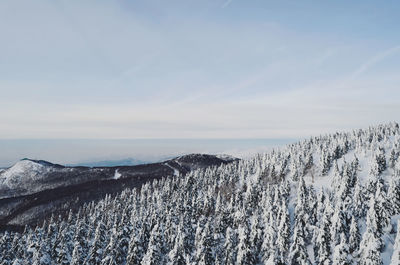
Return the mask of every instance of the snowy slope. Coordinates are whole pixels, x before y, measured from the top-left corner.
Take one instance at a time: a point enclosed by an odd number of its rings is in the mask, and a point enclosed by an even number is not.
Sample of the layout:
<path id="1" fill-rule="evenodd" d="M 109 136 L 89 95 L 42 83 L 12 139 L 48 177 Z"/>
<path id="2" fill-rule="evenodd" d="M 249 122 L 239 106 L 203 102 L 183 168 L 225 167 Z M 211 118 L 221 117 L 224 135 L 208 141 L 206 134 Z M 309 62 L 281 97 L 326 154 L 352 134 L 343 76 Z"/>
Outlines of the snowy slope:
<path id="1" fill-rule="evenodd" d="M 28 238 L 30 242 L 21 241 L 21 248 L 40 245 L 38 252 L 48 258 L 50 262 L 59 260 L 64 257 L 71 263 L 98 261 L 107 264 L 118 260 L 117 264 L 323 264 L 399 265 L 396 259 L 400 252 L 400 129 L 398 124 L 393 123 L 353 131 L 315 137 L 247 159 L 202 169 L 190 163 L 195 159 L 202 165 L 209 159 L 204 155 L 181 157 L 170 161 L 164 166 L 173 172 L 184 167 L 194 169 L 184 176 L 157 179 L 144 185 L 139 189 L 128 189 L 114 197 L 107 197 L 97 203 L 82 206 L 77 214 L 72 213 L 64 220 L 49 220 L 49 224 L 26 233 L 12 235 L 9 241 L 19 242 L 21 238 Z M 66 245 L 64 235 L 75 235 L 70 247 L 59 247 L 63 251 L 56 253 L 47 250 Z M 3 249 L 3 257 L 11 256 L 10 262 L 19 258 Z M 73 246 L 79 246 L 79 252 L 73 250 Z M 52 231 L 44 233 L 46 238 L 39 237 L 45 231 Z M 28 255 L 25 261 L 32 262 Z"/>
<path id="2" fill-rule="evenodd" d="M 115 194 L 127 188 L 139 187 L 148 181 L 175 176 L 183 176 L 193 169 L 198 169 L 209 166 L 215 166 L 231 162 L 223 160 L 211 155 L 192 154 L 163 162 L 133 166 L 99 167 L 95 168 L 87 167 L 67 167 L 50 163 L 45 161 L 24 159 L 0 173 L 0 225 L 22 225 L 39 222 L 53 212 L 63 209 L 76 208 L 87 202 L 100 199 L 109 194 Z"/>

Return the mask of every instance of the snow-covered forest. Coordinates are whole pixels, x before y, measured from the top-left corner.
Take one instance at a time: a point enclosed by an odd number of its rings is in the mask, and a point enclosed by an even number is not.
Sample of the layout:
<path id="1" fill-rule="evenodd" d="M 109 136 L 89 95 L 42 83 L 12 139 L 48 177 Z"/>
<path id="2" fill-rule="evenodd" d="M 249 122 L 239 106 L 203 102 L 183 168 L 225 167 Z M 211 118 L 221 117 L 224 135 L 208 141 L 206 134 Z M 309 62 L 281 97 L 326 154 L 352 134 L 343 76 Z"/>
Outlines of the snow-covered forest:
<path id="1" fill-rule="evenodd" d="M 70 212 L 67 218 L 52 216 L 39 227 L 27 227 L 23 233 L 5 231 L 0 238 L 0 264 L 73 264 L 267 264 L 393 264 L 400 265 L 400 130 L 398 124 L 392 123 L 361 130 L 316 137 L 230 164 L 194 171 L 183 177 L 173 177 L 147 183 L 139 189 L 126 190 L 115 197 L 108 196 L 99 202 L 86 205 L 77 212 Z"/>

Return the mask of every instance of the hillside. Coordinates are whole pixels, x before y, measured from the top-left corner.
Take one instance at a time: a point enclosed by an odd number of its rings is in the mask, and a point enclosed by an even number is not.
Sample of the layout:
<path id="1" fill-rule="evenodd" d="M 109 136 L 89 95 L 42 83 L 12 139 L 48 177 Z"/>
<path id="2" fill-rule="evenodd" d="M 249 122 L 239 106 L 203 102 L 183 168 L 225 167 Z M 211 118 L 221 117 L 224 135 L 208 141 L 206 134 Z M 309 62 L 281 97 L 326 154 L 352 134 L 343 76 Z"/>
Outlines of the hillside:
<path id="1" fill-rule="evenodd" d="M 0 173 L 0 227 L 22 227 L 27 224 L 33 224 L 40 223 L 54 213 L 62 213 L 69 209 L 76 209 L 86 203 L 104 198 L 108 194 L 115 194 L 127 188 L 139 187 L 144 183 L 156 179 L 184 175 L 195 169 L 219 165 L 235 161 L 238 159 L 222 159 L 212 155 L 195 154 L 178 157 L 164 162 L 132 166 L 100 167 L 68 167 L 41 160 L 24 159 Z"/>
<path id="2" fill-rule="evenodd" d="M 108 196 L 99 202 L 83 205 L 76 214 L 71 212 L 66 220 L 53 215 L 50 221 L 39 227 L 26 228 L 25 233 L 5 232 L 1 240 L 0 257 L 5 261 L 16 264 L 109 264 L 360 264 L 399 264 L 400 254 L 400 130 L 397 122 L 366 129 L 315 137 L 249 159 L 214 167 L 190 171 L 187 175 L 155 180 L 147 183 L 139 189 L 127 189 L 115 196 Z"/>

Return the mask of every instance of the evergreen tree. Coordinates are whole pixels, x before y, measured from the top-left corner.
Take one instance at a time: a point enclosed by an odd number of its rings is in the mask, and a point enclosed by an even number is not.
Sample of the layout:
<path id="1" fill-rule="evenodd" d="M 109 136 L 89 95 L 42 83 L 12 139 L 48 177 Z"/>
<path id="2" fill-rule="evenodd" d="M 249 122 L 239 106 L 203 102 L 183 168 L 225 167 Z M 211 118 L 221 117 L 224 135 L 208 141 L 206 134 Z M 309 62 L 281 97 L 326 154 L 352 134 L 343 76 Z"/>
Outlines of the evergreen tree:
<path id="1" fill-rule="evenodd" d="M 144 235 L 144 230 L 142 226 L 141 228 L 137 228 L 138 230 L 132 232 L 131 237 L 129 244 L 129 249 L 127 259 L 127 263 L 130 264 L 139 264 L 141 261 L 144 255 L 143 242 L 142 238 Z"/>
<path id="2" fill-rule="evenodd" d="M 103 255 L 103 258 L 101 264 L 104 265 L 109 265 L 114 264 L 112 265 L 122 264 L 121 262 L 117 262 L 117 260 L 116 260 L 119 255 L 117 239 L 117 234 L 116 227 L 114 227 L 111 232 L 110 235 L 109 243 L 108 244 L 105 248 Z"/>
<path id="3" fill-rule="evenodd" d="M 331 227 L 332 242 L 334 246 L 340 244 L 340 238 L 341 234 L 346 232 L 347 231 L 346 224 L 346 219 L 343 215 L 343 211 L 341 208 L 341 202 L 340 202 L 336 204 L 335 210 L 331 220 L 332 224 Z"/>
<path id="4" fill-rule="evenodd" d="M 56 256 L 55 261 L 56 259 L 57 264 L 64 265 L 70 264 L 71 262 L 71 255 L 70 257 L 71 251 L 72 239 L 72 234 L 69 228 L 65 226 L 63 230 L 60 234 L 60 236 L 58 240 L 56 240 Z"/>
<path id="5" fill-rule="evenodd" d="M 346 237 L 343 232 L 340 237 L 340 244 L 337 245 L 334 249 L 332 264 L 333 265 L 350 265 L 351 263 L 349 259 L 349 249 L 348 245 L 346 241 Z"/>
<path id="6" fill-rule="evenodd" d="M 7 230 L 2 237 L 0 239 L 0 254 L 2 258 L 2 262 L 6 265 L 11 264 L 14 258 L 12 255 L 12 252 L 10 251 L 12 240 L 12 236 Z"/>
<path id="7" fill-rule="evenodd" d="M 277 260 L 282 263 L 285 263 L 289 251 L 290 237 L 290 224 L 289 213 L 285 203 L 283 203 L 281 208 L 280 211 L 280 221 L 278 227 L 277 239 L 276 242 L 278 254 Z"/>
<path id="8" fill-rule="evenodd" d="M 349 253 L 353 254 L 353 256 L 357 253 L 359 249 L 360 243 L 361 238 L 357 222 L 354 216 L 353 216 L 351 220 L 350 230 L 349 243 Z"/>
<path id="9" fill-rule="evenodd" d="M 329 209 L 328 207 L 324 212 L 321 223 L 320 221 L 320 226 L 317 232 L 317 235 L 314 250 L 315 260 L 317 260 L 319 265 L 320 264 L 330 264 L 331 246 L 330 248 L 331 240 L 331 236 L 330 227 L 331 225 Z"/>
<path id="10" fill-rule="evenodd" d="M 215 263 L 215 259 L 213 251 L 214 244 L 213 242 L 213 238 L 210 229 L 210 225 L 208 221 L 201 233 L 200 239 L 199 240 L 196 244 L 197 252 L 196 259 L 198 264 L 211 264 Z"/>
<path id="11" fill-rule="evenodd" d="M 363 189 L 360 183 L 358 178 L 357 177 L 354 190 L 353 209 L 353 213 L 357 218 L 364 217 L 366 214 L 366 204 L 365 202 L 367 198 L 366 197 L 363 191 Z"/>
<path id="12" fill-rule="evenodd" d="M 163 260 L 162 251 L 162 247 L 163 239 L 161 233 L 161 228 L 160 228 L 158 223 L 157 222 L 151 231 L 151 232 L 149 241 L 147 251 L 143 258 L 141 262 L 142 265 L 156 265 L 161 264 Z"/>
<path id="13" fill-rule="evenodd" d="M 250 247 L 248 236 L 249 232 L 246 224 L 242 225 L 241 223 L 238 228 L 239 239 L 237 255 L 237 259 L 236 263 L 239 265 L 249 264 L 253 264 L 255 263 L 254 254 L 251 249 Z"/>
<path id="14" fill-rule="evenodd" d="M 185 265 L 186 263 L 186 257 L 187 255 L 185 249 L 185 236 L 183 232 L 184 231 L 180 231 L 177 236 L 175 240 L 175 244 L 174 246 L 169 253 L 169 260 L 168 264 L 175 265 Z"/>
<path id="15" fill-rule="evenodd" d="M 376 202 L 375 207 L 375 209 L 377 216 L 379 231 L 383 231 L 390 232 L 391 228 L 390 217 L 390 212 L 391 212 L 389 204 L 392 204 L 396 202 L 388 202 L 386 193 L 384 188 L 384 184 L 382 182 L 378 182 L 374 198 Z"/>
<path id="16" fill-rule="evenodd" d="M 400 264 L 400 219 L 397 224 L 397 232 L 395 240 L 395 243 L 393 247 L 393 251 L 390 265 L 396 265 Z"/>
<path id="17" fill-rule="evenodd" d="M 80 245 L 79 241 L 75 241 L 74 246 L 73 253 L 72 251 L 71 265 L 78 265 L 83 264 L 83 260 L 81 256 L 82 250 L 81 246 Z"/>
<path id="18" fill-rule="evenodd" d="M 391 177 L 388 190 L 387 197 L 388 204 L 389 208 L 389 211 L 391 215 L 395 215 L 400 213 L 400 179 L 399 177 L 396 173 L 395 175 Z"/>
<path id="19" fill-rule="evenodd" d="M 105 228 L 104 224 L 100 221 L 97 226 L 96 229 L 95 234 L 87 259 L 86 263 L 92 265 L 96 265 L 101 263 L 103 255 L 104 250 L 103 248 L 105 240 L 105 233 L 104 228 Z"/>
<path id="20" fill-rule="evenodd" d="M 226 233 L 225 240 L 223 248 L 224 250 L 222 262 L 224 264 L 235 264 L 236 260 L 237 253 L 236 249 L 238 242 L 237 236 L 235 230 L 234 230 L 229 227 L 226 229 Z"/>
<path id="21" fill-rule="evenodd" d="M 305 224 L 302 219 L 303 218 L 299 218 L 296 222 L 294 227 L 293 236 L 293 241 L 290 249 L 289 260 L 289 264 L 294 265 L 300 265 L 311 264 L 309 260 L 308 255 L 306 248 L 306 245 L 304 231 Z"/>
<path id="22" fill-rule="evenodd" d="M 273 217 L 271 215 L 268 222 L 266 222 L 264 232 L 263 241 L 261 249 L 261 259 L 262 259 L 264 263 L 268 260 L 271 255 L 275 255 L 277 250 L 276 241 L 275 221 Z M 250 245 L 252 245 L 251 243 L 250 241 Z"/>
<path id="23" fill-rule="evenodd" d="M 387 165 L 386 164 L 385 150 L 383 148 L 379 147 L 377 151 L 375 153 L 371 162 L 371 164 L 370 175 L 375 176 L 375 177 L 380 175 L 384 170 L 386 170 Z"/>
<path id="24" fill-rule="evenodd" d="M 360 265 L 378 264 L 378 265 L 382 264 L 382 260 L 380 255 L 380 251 L 382 246 L 381 238 L 381 234 L 378 223 L 378 220 L 375 208 L 375 201 L 374 197 L 371 197 L 369 205 L 369 209 L 367 215 L 366 231 L 364 232 L 360 246 Z"/>

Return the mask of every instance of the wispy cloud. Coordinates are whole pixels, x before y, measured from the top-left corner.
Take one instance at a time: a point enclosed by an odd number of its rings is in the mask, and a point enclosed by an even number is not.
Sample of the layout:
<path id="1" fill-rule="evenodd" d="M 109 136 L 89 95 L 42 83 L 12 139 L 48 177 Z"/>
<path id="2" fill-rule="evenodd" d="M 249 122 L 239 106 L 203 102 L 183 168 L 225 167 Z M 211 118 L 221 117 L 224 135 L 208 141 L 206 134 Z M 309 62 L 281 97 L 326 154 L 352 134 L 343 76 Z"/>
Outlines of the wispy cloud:
<path id="1" fill-rule="evenodd" d="M 47 0 L 0 1 L 0 138 L 64 138 L 207 137 L 295 137 L 319 132 L 328 128 L 369 125 L 380 119 L 393 118 L 398 112 L 380 107 L 399 103 L 398 85 L 400 81 L 396 71 L 400 65 L 388 59 L 400 52 L 398 35 L 386 31 L 394 27 L 386 24 L 400 19 L 397 15 L 389 20 L 373 20 L 356 11 L 359 6 L 348 2 L 345 8 L 333 8 L 328 10 L 342 10 L 342 13 L 326 12 L 328 5 L 342 5 L 333 1 L 293 6 L 288 3 L 264 1 L 175 1 L 168 3 L 153 0 L 143 1 L 66 1 L 56 7 Z M 380 38 L 363 38 L 360 45 L 358 21 L 364 21 L 362 33 L 377 36 L 374 31 L 378 28 Z M 389 9 L 382 9 L 377 5 L 374 12 L 383 17 Z M 349 110 L 348 106 L 359 106 L 362 102 L 363 108 Z M 371 49 L 383 51 L 376 54 L 371 53 Z M 341 23 L 337 24 L 338 15 L 342 16 Z"/>
<path id="2" fill-rule="evenodd" d="M 224 8 L 228 7 L 232 2 L 234 0 L 226 0 L 221 7 Z"/>
<path id="3" fill-rule="evenodd" d="M 375 65 L 387 58 L 399 52 L 400 52 L 400 45 L 394 47 L 392 47 L 386 50 L 380 52 L 370 58 L 355 70 L 351 76 L 351 79 L 354 79 L 358 77 L 364 73 Z"/>

